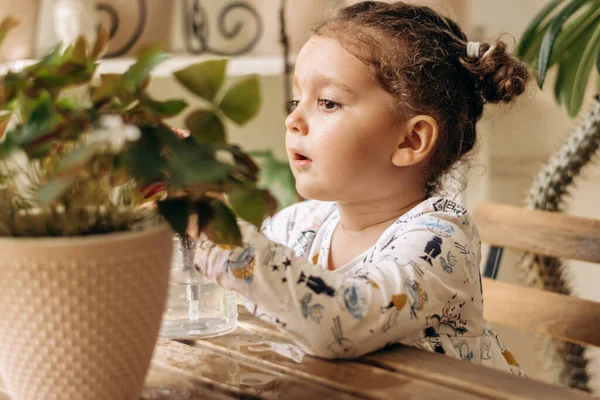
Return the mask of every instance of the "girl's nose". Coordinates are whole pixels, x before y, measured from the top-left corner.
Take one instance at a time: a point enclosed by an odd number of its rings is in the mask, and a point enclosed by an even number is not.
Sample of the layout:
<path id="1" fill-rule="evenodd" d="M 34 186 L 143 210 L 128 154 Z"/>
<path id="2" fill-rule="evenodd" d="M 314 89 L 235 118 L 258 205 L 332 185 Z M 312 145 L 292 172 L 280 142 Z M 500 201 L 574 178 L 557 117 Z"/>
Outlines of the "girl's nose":
<path id="1" fill-rule="evenodd" d="M 291 133 L 305 135 L 308 133 L 308 126 L 305 118 L 299 104 L 288 116 L 285 121 L 286 129 Z"/>

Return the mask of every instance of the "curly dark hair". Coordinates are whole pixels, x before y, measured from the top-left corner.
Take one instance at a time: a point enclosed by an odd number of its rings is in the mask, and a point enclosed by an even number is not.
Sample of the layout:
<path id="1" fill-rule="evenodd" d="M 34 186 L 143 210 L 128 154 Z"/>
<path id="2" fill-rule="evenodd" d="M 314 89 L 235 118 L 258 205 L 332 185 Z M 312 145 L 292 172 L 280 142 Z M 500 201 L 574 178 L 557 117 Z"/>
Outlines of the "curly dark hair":
<path id="1" fill-rule="evenodd" d="M 438 122 L 439 133 L 438 140 L 430 159 L 425 194 L 429 196 L 440 191 L 444 176 L 474 147 L 476 140 L 476 124 L 482 114 L 485 103 L 509 103 L 515 97 L 524 92 L 530 73 L 525 63 L 507 52 L 506 44 L 498 39 L 493 45 L 482 43 L 479 47 L 479 56 L 467 57 L 467 38 L 456 22 L 439 14 L 429 7 L 399 2 L 363 1 L 356 4 L 343 8 L 334 16 L 318 25 L 314 30 L 315 35 L 331 37 L 339 41 L 342 46 L 369 66 L 376 80 L 396 101 L 396 113 L 407 118 L 422 114 L 430 115 Z"/>

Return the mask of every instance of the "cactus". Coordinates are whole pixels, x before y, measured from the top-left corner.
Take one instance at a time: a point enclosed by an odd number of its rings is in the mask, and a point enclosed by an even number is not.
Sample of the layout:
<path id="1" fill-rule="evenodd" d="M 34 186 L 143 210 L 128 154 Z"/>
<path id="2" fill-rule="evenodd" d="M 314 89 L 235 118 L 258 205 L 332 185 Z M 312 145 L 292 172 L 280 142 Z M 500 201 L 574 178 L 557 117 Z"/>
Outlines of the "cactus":
<path id="1" fill-rule="evenodd" d="M 552 156 L 536 177 L 530 189 L 526 202 L 528 208 L 559 212 L 563 210 L 563 200 L 568 192 L 570 186 L 583 168 L 592 158 L 597 151 L 600 144 L 600 99 L 596 97 L 597 101 L 589 113 L 562 146 L 556 154 Z M 587 367 L 588 361 L 585 357 L 585 347 L 552 339 L 544 339 L 542 343 L 548 360 L 547 370 L 552 376 L 552 380 L 568 386 L 589 392 Z M 522 273 L 528 285 L 555 292 L 570 295 L 572 291 L 566 276 L 566 265 L 560 259 L 530 254 L 526 254 L 518 265 L 518 270 Z"/>

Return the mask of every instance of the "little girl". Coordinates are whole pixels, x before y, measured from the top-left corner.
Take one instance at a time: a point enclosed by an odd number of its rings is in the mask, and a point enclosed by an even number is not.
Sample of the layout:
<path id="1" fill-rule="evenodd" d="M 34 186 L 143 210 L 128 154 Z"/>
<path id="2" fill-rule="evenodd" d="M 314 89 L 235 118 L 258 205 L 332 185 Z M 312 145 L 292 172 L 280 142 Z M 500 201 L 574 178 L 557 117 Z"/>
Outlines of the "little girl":
<path id="1" fill-rule="evenodd" d="M 307 353 L 326 358 L 353 358 L 396 342 L 522 374 L 512 354 L 484 322 L 480 272 L 480 239 L 470 213 L 451 200 L 432 196 L 439 189 L 441 177 L 475 146 L 477 122 L 486 103 L 508 102 L 524 91 L 528 75 L 527 66 L 507 53 L 505 43 L 485 44 L 469 42 L 456 23 L 423 6 L 367 1 L 342 9 L 335 17 L 319 26 L 298 56 L 294 75 L 292 111 L 286 120 L 286 143 L 299 194 L 311 200 L 290 206 L 264 222 L 261 232 L 242 220 L 243 248 L 227 249 L 202 240 L 196 260 L 209 278 L 245 297 L 249 311 L 286 331 Z"/>

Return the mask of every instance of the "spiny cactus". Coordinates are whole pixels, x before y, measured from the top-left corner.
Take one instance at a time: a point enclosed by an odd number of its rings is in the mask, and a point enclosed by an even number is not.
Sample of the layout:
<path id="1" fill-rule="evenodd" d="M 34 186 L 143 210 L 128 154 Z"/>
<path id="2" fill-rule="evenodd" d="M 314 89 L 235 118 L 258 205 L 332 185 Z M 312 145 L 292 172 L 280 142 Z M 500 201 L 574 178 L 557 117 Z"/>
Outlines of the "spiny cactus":
<path id="1" fill-rule="evenodd" d="M 538 174 L 529 192 L 526 202 L 526 207 L 557 212 L 561 212 L 563 208 L 563 199 L 568 192 L 569 188 L 584 166 L 588 164 L 597 151 L 600 144 L 600 99 L 596 97 L 597 101 L 590 112 L 567 140 L 556 154 L 551 157 L 543 169 Z M 585 346 L 549 339 L 545 339 L 542 344 L 545 349 L 545 354 L 548 361 L 548 372 L 552 374 L 553 381 L 585 391 L 590 391 L 588 384 L 589 377 L 587 370 L 588 361 L 585 357 Z M 527 254 L 519 264 L 518 268 L 525 278 L 528 285 L 551 291 L 569 295 L 573 292 L 566 278 L 566 266 L 560 259 L 535 255 Z"/>

